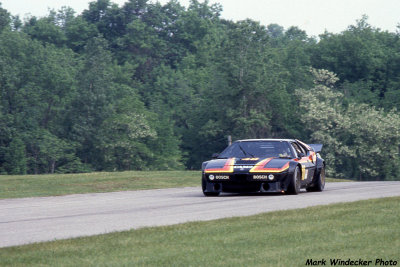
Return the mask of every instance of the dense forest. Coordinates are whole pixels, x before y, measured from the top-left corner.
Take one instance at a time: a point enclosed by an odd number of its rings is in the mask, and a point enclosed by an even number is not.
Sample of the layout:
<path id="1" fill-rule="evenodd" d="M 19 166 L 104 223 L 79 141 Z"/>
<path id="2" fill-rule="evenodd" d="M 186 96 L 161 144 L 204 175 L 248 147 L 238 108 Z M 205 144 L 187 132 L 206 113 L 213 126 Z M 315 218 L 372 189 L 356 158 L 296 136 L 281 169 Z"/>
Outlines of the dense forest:
<path id="1" fill-rule="evenodd" d="M 164 5 L 144 0 L 128 0 L 122 7 L 107 0 L 98 0 L 91 3 L 80 15 L 67 7 L 39 18 L 32 16 L 23 20 L 0 7 L 0 174 L 28 174 L 131 170 L 199 169 L 202 161 L 226 147 L 228 134 L 234 138 L 297 138 L 307 142 L 324 144 L 323 155 L 327 162 L 327 171 L 330 176 L 369 180 L 400 180 L 400 112 L 396 109 L 400 104 L 400 32 L 383 31 L 370 25 L 366 15 L 339 34 L 326 32 L 317 38 L 307 36 L 306 32 L 296 27 L 285 29 L 276 23 L 265 26 L 250 19 L 235 22 L 221 18 L 222 6 L 193 0 L 187 8 L 173 0 Z"/>

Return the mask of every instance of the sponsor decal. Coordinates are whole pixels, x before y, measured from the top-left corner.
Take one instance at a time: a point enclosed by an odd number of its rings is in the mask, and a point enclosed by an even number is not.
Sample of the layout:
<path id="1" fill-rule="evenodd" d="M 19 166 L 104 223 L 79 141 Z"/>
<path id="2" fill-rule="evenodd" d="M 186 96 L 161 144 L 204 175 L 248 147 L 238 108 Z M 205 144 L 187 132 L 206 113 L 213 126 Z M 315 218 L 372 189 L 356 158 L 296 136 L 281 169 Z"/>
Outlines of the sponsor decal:
<path id="1" fill-rule="evenodd" d="M 242 165 L 236 165 L 235 164 L 234 169 L 249 169 L 253 167 L 254 166 Z"/>
<path id="2" fill-rule="evenodd" d="M 257 180 L 258 179 L 263 180 L 268 179 L 268 175 L 253 175 L 253 179 Z"/>
<path id="3" fill-rule="evenodd" d="M 257 161 L 260 159 L 258 158 L 243 158 L 240 160 L 245 161 Z"/>
<path id="4" fill-rule="evenodd" d="M 229 180 L 230 176 L 229 178 L 229 175 L 218 175 L 210 174 L 208 177 L 211 181 L 216 180 Z"/>
<path id="5" fill-rule="evenodd" d="M 229 176 L 227 175 L 216 175 L 215 178 L 217 180 L 228 180 L 229 178 Z"/>

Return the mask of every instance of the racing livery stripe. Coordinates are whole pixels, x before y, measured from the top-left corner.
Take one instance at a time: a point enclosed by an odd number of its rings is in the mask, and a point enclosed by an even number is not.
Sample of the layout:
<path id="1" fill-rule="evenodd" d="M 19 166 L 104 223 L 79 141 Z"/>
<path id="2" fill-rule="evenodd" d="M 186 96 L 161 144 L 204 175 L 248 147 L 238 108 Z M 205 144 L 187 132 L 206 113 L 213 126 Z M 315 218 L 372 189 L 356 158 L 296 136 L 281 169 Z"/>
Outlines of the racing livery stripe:
<path id="1" fill-rule="evenodd" d="M 302 159 L 295 159 L 293 160 L 299 163 L 303 163 L 312 162 L 312 156 L 310 155 L 311 156 L 306 156 L 301 158 Z M 311 160 L 310 158 L 311 157 Z"/>
<path id="2" fill-rule="evenodd" d="M 266 159 L 261 161 L 254 166 L 249 172 L 252 173 L 266 173 L 264 172 L 274 173 L 281 172 L 287 170 L 289 167 L 289 162 L 288 162 L 281 167 L 279 168 L 269 168 L 267 167 L 268 163 L 274 158 L 268 158 Z"/>
<path id="3" fill-rule="evenodd" d="M 231 158 L 227 160 L 225 164 L 222 168 L 213 168 L 205 169 L 205 173 L 233 173 L 234 169 L 234 166 L 235 158 Z"/>
<path id="4" fill-rule="evenodd" d="M 316 157 L 317 159 L 316 153 L 311 151 L 310 153 L 310 157 L 309 157 L 311 161 L 315 163 L 316 161 Z"/>
<path id="5" fill-rule="evenodd" d="M 272 158 L 268 158 L 266 159 L 265 159 L 257 163 L 249 172 L 266 172 L 263 170 L 265 170 L 264 168 L 266 164 L 272 160 Z"/>
<path id="6" fill-rule="evenodd" d="M 280 168 L 269 168 L 265 167 L 266 163 L 264 166 L 260 165 L 260 166 L 257 165 L 250 170 L 251 173 L 264 173 L 266 172 L 271 173 L 275 173 L 282 172 L 288 169 L 289 167 L 289 163 L 288 161 L 285 165 Z"/>

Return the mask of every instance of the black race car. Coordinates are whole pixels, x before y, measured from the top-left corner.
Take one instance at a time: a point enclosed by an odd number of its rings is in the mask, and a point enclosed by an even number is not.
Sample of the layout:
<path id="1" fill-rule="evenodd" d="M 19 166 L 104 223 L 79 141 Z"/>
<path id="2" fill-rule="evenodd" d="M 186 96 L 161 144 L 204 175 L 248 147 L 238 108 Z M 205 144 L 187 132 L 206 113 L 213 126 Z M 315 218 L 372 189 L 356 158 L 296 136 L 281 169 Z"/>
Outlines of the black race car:
<path id="1" fill-rule="evenodd" d="M 308 145 L 296 139 L 248 139 L 236 141 L 226 148 L 222 153 L 213 155 L 213 159 L 202 163 L 202 189 L 205 196 L 217 196 L 222 192 L 279 192 L 291 194 L 298 194 L 301 188 L 306 188 L 307 191 L 323 191 L 325 184 L 325 163 L 319 153 L 322 148 L 321 144 Z"/>

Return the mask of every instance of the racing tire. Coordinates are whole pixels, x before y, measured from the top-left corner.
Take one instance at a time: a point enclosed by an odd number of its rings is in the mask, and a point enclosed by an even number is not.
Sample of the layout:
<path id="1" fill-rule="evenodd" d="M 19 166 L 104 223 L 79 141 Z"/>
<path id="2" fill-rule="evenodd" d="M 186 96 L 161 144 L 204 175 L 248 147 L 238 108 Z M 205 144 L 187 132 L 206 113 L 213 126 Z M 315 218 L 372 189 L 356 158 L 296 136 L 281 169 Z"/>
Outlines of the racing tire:
<path id="1" fill-rule="evenodd" d="M 305 189 L 309 192 L 320 192 L 324 190 L 326 177 L 325 176 L 325 168 L 323 167 L 320 172 L 313 186 L 308 187 Z"/>
<path id="2" fill-rule="evenodd" d="M 286 192 L 289 194 L 295 195 L 299 194 L 301 186 L 301 180 L 300 182 L 301 176 L 301 172 L 299 166 L 296 166 L 296 167 L 293 174 L 289 184 Z"/>
<path id="3" fill-rule="evenodd" d="M 203 178 L 202 179 L 202 189 L 204 196 L 210 197 L 214 197 L 219 196 L 220 192 L 207 192 L 205 191 L 207 186 L 205 185 L 207 185 L 207 181 Z"/>
<path id="4" fill-rule="evenodd" d="M 211 197 L 215 197 L 219 196 L 220 193 L 218 192 L 205 192 L 203 191 L 204 196 Z"/>

